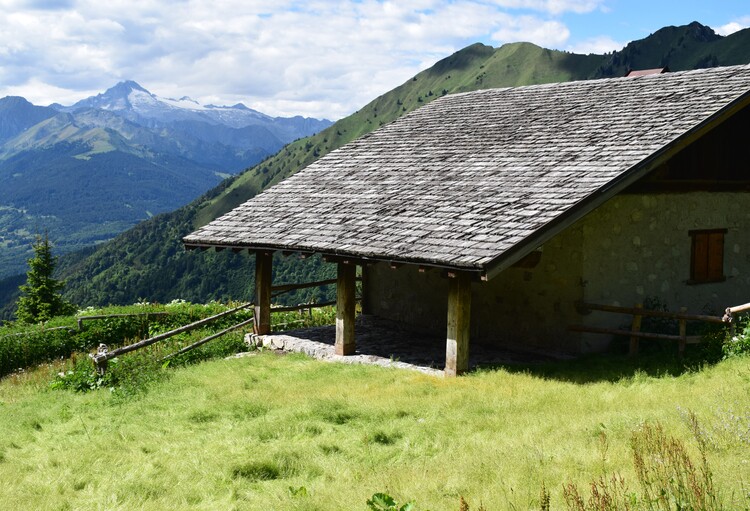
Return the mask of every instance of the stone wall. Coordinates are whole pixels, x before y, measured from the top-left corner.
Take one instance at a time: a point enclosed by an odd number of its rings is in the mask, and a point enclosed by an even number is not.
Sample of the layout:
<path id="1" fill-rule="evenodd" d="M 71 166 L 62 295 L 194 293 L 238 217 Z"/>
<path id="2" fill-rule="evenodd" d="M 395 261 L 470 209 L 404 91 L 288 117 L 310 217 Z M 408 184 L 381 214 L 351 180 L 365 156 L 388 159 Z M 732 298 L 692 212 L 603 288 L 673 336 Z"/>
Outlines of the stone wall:
<path id="1" fill-rule="evenodd" d="M 578 351 L 578 336 L 567 332 L 567 325 L 579 320 L 573 304 L 584 296 L 581 284 L 582 266 L 582 230 L 574 226 L 544 245 L 540 262 L 533 268 L 510 268 L 489 282 L 473 282 L 472 287 L 471 333 L 472 341 L 496 343 L 567 352 Z M 435 333 L 437 339 L 443 339 L 446 331 L 448 279 L 437 269 L 419 273 L 416 266 L 405 265 L 394 270 L 382 262 L 370 267 L 366 291 L 373 314 L 397 321 L 406 327 Z"/>
<path id="2" fill-rule="evenodd" d="M 610 340 L 606 335 L 569 333 L 567 327 L 573 324 L 614 327 L 627 325 L 631 317 L 597 312 L 581 315 L 574 305 L 579 301 L 613 305 L 631 306 L 649 300 L 666 304 L 672 311 L 686 305 L 690 312 L 719 314 L 725 307 L 750 301 L 750 194 L 693 192 L 676 194 L 622 195 L 616 197 L 546 243 L 541 249 L 541 259 L 535 268 L 509 268 L 491 281 L 472 283 L 472 341 L 488 342 L 565 352 L 586 352 L 604 349 Z M 395 270 L 382 262 L 369 267 L 368 296 L 373 313 L 399 322 L 410 328 L 429 331 L 444 337 L 446 324 L 448 281 L 438 269 L 420 273 L 415 266 L 405 265 Z M 690 229 L 726 228 L 724 258 L 726 281 L 707 284 L 688 284 L 691 246 Z"/>
<path id="3" fill-rule="evenodd" d="M 652 301 L 664 304 L 674 311 L 685 305 L 690 312 L 720 315 L 725 307 L 750 301 L 750 193 L 693 192 L 676 194 L 622 195 L 614 198 L 579 222 L 583 231 L 584 249 L 583 280 L 585 302 L 627 306 Z M 727 228 L 724 240 L 724 282 L 689 285 L 691 249 L 689 230 Z M 628 324 L 630 317 L 596 312 L 581 318 L 585 325 L 617 327 Z M 584 335 L 582 339 L 582 351 L 600 349 L 607 336 Z"/>

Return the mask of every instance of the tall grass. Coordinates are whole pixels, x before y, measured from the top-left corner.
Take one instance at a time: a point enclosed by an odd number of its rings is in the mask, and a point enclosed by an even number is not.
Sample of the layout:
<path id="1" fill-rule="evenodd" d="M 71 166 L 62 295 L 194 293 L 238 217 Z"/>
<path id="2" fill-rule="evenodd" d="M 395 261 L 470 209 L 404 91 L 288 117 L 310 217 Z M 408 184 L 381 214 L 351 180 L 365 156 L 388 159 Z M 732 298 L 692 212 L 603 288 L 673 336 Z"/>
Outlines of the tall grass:
<path id="1" fill-rule="evenodd" d="M 0 382 L 0 500 L 10 509 L 130 509 L 365 510 L 374 493 L 387 493 L 400 503 L 413 501 L 416 510 L 458 510 L 461 497 L 476 510 L 542 509 L 545 497 L 540 488 L 548 489 L 549 509 L 566 509 L 563 488 L 568 482 L 587 489 L 590 482 L 617 473 L 637 490 L 638 475 L 632 459 L 631 434 L 643 424 L 661 424 L 665 436 L 692 442 L 695 430 L 684 410 L 694 411 L 706 439 L 705 454 L 714 487 L 726 510 L 747 508 L 750 447 L 742 433 L 750 416 L 750 358 L 737 358 L 699 369 L 678 371 L 653 363 L 642 366 L 605 359 L 543 367 L 501 368 L 477 372 L 455 380 L 444 380 L 405 371 L 325 363 L 299 356 L 264 353 L 240 359 L 216 360 L 171 371 L 171 377 L 154 382 L 149 392 L 120 401 L 106 388 L 85 394 L 45 391 L 38 380 L 23 385 L 6 378 Z M 692 446 L 691 457 L 700 469 L 700 452 Z"/>

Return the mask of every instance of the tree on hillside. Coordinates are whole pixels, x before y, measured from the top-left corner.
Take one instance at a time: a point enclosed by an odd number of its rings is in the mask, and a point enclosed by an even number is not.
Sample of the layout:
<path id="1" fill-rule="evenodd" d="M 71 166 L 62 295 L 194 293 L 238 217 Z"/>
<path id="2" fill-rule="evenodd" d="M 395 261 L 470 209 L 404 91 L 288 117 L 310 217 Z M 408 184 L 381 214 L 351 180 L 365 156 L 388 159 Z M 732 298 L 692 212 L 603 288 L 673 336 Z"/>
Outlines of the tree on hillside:
<path id="1" fill-rule="evenodd" d="M 16 317 L 24 323 L 38 323 L 60 315 L 72 314 L 75 309 L 73 305 L 63 300 L 60 293 L 65 283 L 51 277 L 58 259 L 53 256 L 47 233 L 45 232 L 44 237 L 38 235 L 33 246 L 34 256 L 28 260 L 27 283 L 18 287 L 23 294 L 17 301 Z"/>

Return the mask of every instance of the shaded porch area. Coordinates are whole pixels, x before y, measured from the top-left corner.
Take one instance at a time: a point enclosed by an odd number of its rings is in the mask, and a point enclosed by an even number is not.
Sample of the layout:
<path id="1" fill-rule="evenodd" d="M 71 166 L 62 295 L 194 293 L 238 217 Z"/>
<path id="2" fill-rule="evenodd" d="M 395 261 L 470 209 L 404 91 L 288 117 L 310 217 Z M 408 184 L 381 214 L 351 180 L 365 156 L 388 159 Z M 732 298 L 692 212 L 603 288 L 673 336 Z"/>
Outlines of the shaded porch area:
<path id="1" fill-rule="evenodd" d="M 446 363 L 446 342 L 444 336 L 428 334 L 405 329 L 398 323 L 372 315 L 359 315 L 354 322 L 356 345 L 354 353 L 347 355 L 335 354 L 336 329 L 335 325 L 292 330 L 280 332 L 249 336 L 249 342 L 263 348 L 303 353 L 314 358 L 337 362 L 375 365 L 413 370 L 437 376 L 443 376 Z M 538 363 L 560 359 L 547 353 L 523 351 L 500 346 L 474 342 L 469 353 L 469 370 L 489 366 Z"/>

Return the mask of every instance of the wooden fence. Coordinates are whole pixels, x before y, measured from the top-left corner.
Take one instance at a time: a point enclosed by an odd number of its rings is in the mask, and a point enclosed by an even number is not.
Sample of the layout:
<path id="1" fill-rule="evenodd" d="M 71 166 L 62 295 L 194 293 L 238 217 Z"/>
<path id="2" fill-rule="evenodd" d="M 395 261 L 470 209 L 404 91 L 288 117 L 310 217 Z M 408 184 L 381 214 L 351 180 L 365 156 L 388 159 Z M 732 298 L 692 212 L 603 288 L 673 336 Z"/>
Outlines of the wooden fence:
<path id="1" fill-rule="evenodd" d="M 89 355 L 93 361 L 97 371 L 100 374 L 105 374 L 108 360 L 118 356 L 124 354 L 137 350 L 174 336 L 178 334 L 193 330 L 205 325 L 215 320 L 235 313 L 252 306 L 251 302 L 242 305 L 207 318 L 202 319 L 178 328 L 140 341 L 130 345 L 115 349 L 110 351 L 106 345 L 101 344 L 97 350 L 96 354 Z"/>
<path id="2" fill-rule="evenodd" d="M 702 336 L 687 336 L 687 321 L 696 321 L 714 323 L 728 323 L 726 317 L 695 314 L 689 314 L 684 306 L 678 312 L 644 309 L 642 304 L 637 304 L 633 307 L 626 307 L 586 303 L 578 303 L 577 308 L 581 311 L 599 311 L 611 313 L 632 315 L 631 330 L 598 327 L 582 325 L 573 325 L 568 328 L 573 331 L 626 336 L 630 338 L 629 351 L 629 356 L 637 356 L 639 349 L 640 339 L 644 338 L 674 341 L 678 342 L 678 356 L 683 357 L 686 345 L 700 343 Z M 641 330 L 643 317 L 655 317 L 676 320 L 678 324 L 678 331 L 677 335 L 652 332 L 645 332 Z M 748 304 L 744 310 L 750 310 L 750 304 Z M 736 308 L 727 308 L 727 315 L 730 310 Z M 742 312 L 738 310 L 734 312 Z"/>
<path id="3" fill-rule="evenodd" d="M 217 319 L 237 313 L 241 310 L 253 307 L 253 303 L 247 303 L 215 315 L 140 341 L 130 345 L 115 349 L 110 351 L 106 345 L 101 343 L 96 353 L 89 355 L 93 362 L 98 373 L 103 375 L 106 371 L 108 359 L 140 349 L 182 333 L 199 328 Z M 189 351 L 230 332 L 249 325 L 255 321 L 253 317 L 202 339 L 163 358 L 165 360 Z M 336 278 L 321 281 L 298 284 L 288 284 L 272 286 L 271 291 L 276 293 L 271 296 L 275 297 L 290 291 L 333 284 L 337 282 Z M 294 306 L 272 307 L 271 313 L 309 310 L 336 305 L 336 301 L 331 302 L 298 304 Z M 82 329 L 82 320 L 104 319 L 108 317 L 116 317 L 134 315 L 138 314 L 117 314 L 104 316 L 85 316 L 78 319 L 78 327 Z M 149 313 L 155 315 L 167 314 L 166 312 Z M 355 280 L 361 281 L 361 277 Z"/>
<path id="4" fill-rule="evenodd" d="M 286 284 L 271 286 L 272 298 L 274 298 L 285 293 L 301 289 L 331 285 L 337 283 L 337 278 L 299 284 Z M 355 281 L 361 282 L 362 278 L 356 276 Z"/>

